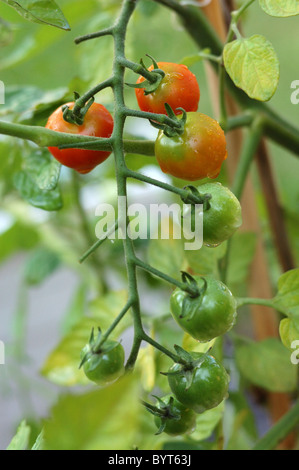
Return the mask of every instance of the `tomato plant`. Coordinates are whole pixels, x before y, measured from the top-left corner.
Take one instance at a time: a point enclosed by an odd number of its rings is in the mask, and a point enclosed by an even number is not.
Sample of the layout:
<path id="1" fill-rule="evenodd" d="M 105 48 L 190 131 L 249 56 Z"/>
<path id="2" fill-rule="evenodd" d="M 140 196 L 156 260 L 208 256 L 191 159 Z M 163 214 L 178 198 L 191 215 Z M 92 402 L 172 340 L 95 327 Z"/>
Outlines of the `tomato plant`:
<path id="1" fill-rule="evenodd" d="M 275 0 L 244 0 L 236 10 L 230 1 L 203 3 L 177 0 L 138 0 L 106 1 L 48 1 L 2 2 L 0 25 L 0 154 L 0 258 L 1 300 L 0 375 L 0 446 L 13 450 L 114 450 L 108 464 L 120 463 L 121 451 L 132 452 L 148 450 L 172 452 L 206 450 L 265 450 L 298 448 L 299 401 L 298 388 L 299 295 L 297 179 L 299 148 L 296 100 L 296 41 L 289 42 L 290 33 L 297 30 L 298 2 Z M 180 226 L 186 214 L 202 216 L 202 227 L 186 232 Z M 148 67 L 140 57 L 150 57 L 153 66 Z M 200 181 L 195 186 L 184 182 Z"/>

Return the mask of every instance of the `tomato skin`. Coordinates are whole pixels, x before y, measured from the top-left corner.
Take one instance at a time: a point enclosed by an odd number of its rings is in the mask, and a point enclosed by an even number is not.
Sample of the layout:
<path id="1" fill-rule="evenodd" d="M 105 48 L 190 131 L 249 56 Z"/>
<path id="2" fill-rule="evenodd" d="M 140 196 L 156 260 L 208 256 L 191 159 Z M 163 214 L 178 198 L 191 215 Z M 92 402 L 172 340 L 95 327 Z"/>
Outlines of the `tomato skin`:
<path id="1" fill-rule="evenodd" d="M 189 181 L 194 181 L 206 178 L 217 178 L 221 170 L 221 166 L 223 162 L 227 157 L 227 151 L 225 134 L 217 121 L 206 115 L 196 112 L 187 113 L 187 120 L 185 125 L 183 134 L 175 137 L 167 137 L 161 129 L 155 143 L 155 155 L 162 171 L 178 178 Z"/>
<path id="2" fill-rule="evenodd" d="M 207 342 L 224 334 L 230 330 L 235 325 L 237 314 L 237 302 L 228 288 L 221 282 L 213 278 L 206 277 L 206 289 L 198 298 L 192 298 L 184 291 L 178 288 L 172 293 L 170 300 L 170 306 L 171 312 L 175 320 L 184 331 L 197 340 L 201 342 Z M 193 276 L 201 288 L 204 284 L 202 278 L 198 276 Z M 180 316 L 184 310 L 184 316 Z M 183 309 L 183 304 L 185 302 Z"/>
<path id="3" fill-rule="evenodd" d="M 228 188 L 217 182 L 218 183 L 207 183 L 202 185 L 197 188 L 200 193 L 208 193 L 212 195 L 212 199 L 210 201 L 210 208 L 203 213 L 203 241 L 205 245 L 213 247 L 217 246 L 231 237 L 242 224 L 242 209 L 239 201 L 235 196 Z"/>
<path id="4" fill-rule="evenodd" d="M 54 131 L 79 135 L 109 138 L 113 131 L 113 118 L 107 109 L 102 105 L 98 103 L 93 103 L 85 116 L 83 125 L 70 124 L 63 119 L 62 106 L 52 113 L 45 127 Z M 111 153 L 110 151 L 96 151 L 84 149 L 60 149 L 56 147 L 49 147 L 49 150 L 56 159 L 63 165 L 73 169 L 82 174 L 88 173 L 101 163 L 107 159 Z M 74 106 L 74 102 L 65 104 L 72 110 Z"/>
<path id="5" fill-rule="evenodd" d="M 196 426 L 196 415 L 194 411 L 188 408 L 178 401 L 174 399 L 170 409 L 176 414 L 181 416 L 179 420 L 175 419 L 167 419 L 165 428 L 163 432 L 171 436 L 177 436 L 185 434 L 189 434 L 193 432 Z M 172 396 L 168 395 L 161 398 L 162 401 L 168 406 L 170 400 Z M 155 416 L 155 422 L 158 429 L 159 429 L 161 425 L 161 418 Z"/>
<path id="6" fill-rule="evenodd" d="M 199 414 L 216 407 L 227 397 L 230 378 L 224 367 L 211 356 L 201 353 L 192 352 L 191 354 L 194 359 L 202 359 L 202 363 L 195 367 L 195 371 L 192 380 L 191 385 L 187 386 L 187 379 L 183 373 L 181 373 L 183 367 L 179 364 L 175 364 L 170 368 L 169 372 L 178 372 L 178 374 L 172 375 L 168 375 L 168 381 L 171 389 L 177 400 L 186 406 L 189 407 Z"/>
<path id="7" fill-rule="evenodd" d="M 156 91 L 147 95 L 144 94 L 144 88 L 135 89 L 136 96 L 139 107 L 142 111 L 160 114 L 167 114 L 164 104 L 168 103 L 176 114 L 181 114 L 181 111 L 175 110 L 180 107 L 188 111 L 197 111 L 198 105 L 200 98 L 200 89 L 195 75 L 185 65 L 166 62 L 158 62 L 158 67 L 165 72 L 165 76 Z M 146 80 L 142 75 L 137 79 L 137 85 Z M 154 67 L 152 66 L 147 70 L 152 71 Z"/>
<path id="8" fill-rule="evenodd" d="M 117 380 L 124 372 L 124 368 L 125 354 L 123 346 L 119 343 L 115 341 L 107 341 L 101 352 L 93 354 L 89 344 L 82 350 L 82 356 L 87 353 L 90 352 L 89 356 L 83 365 L 84 372 L 87 378 L 100 386 L 105 386 L 110 384 Z"/>

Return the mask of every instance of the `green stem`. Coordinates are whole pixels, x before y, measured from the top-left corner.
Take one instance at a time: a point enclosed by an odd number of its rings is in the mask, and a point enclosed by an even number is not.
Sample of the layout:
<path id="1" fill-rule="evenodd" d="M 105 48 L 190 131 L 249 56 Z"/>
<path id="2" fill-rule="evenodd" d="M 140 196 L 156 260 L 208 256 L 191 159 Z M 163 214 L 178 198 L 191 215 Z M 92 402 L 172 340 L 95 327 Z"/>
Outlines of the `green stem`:
<path id="1" fill-rule="evenodd" d="M 136 0 L 124 0 L 119 19 L 114 30 L 114 37 L 115 57 L 113 67 L 114 80 L 115 114 L 114 128 L 112 137 L 116 171 L 117 188 L 118 196 L 123 198 L 127 201 L 127 188 L 126 184 L 127 180 L 125 157 L 123 146 L 123 135 L 126 116 L 124 112 L 125 105 L 124 100 L 124 80 L 125 68 L 122 64 L 122 61 L 125 57 L 125 40 L 128 23 L 136 7 Z M 134 324 L 134 339 L 132 349 L 126 365 L 126 371 L 133 368 L 142 342 L 143 328 L 141 319 L 140 304 L 137 281 L 135 259 L 135 253 L 133 243 L 126 233 L 123 242 L 128 280 L 129 294 L 131 301 L 131 308 Z M 127 229 L 129 222 L 127 215 L 127 202 L 126 206 L 119 216 L 119 227 Z"/>
<path id="2" fill-rule="evenodd" d="M 155 83 L 157 79 L 155 75 L 149 71 L 140 64 L 131 61 L 126 58 L 122 57 L 124 58 L 119 58 L 119 63 L 124 66 L 122 67 L 128 68 L 134 72 L 139 75 L 141 75 L 151 83 Z"/>
<path id="3" fill-rule="evenodd" d="M 118 227 L 118 221 L 116 221 L 116 223 L 106 232 L 104 237 L 100 239 L 91 246 L 82 256 L 79 260 L 79 261 L 81 264 L 93 253 L 105 242 L 114 231 L 117 231 Z"/>
<path id="4" fill-rule="evenodd" d="M 274 450 L 278 445 L 282 441 L 286 438 L 299 423 L 299 400 L 275 425 L 263 436 L 253 448 L 252 450 L 258 451 L 263 450 Z"/>
<path id="5" fill-rule="evenodd" d="M 250 128 L 249 133 L 245 141 L 240 158 L 239 164 L 236 173 L 232 190 L 235 195 L 239 200 L 241 198 L 249 170 L 254 157 L 263 135 L 263 118 L 257 117 Z"/>
<path id="6" fill-rule="evenodd" d="M 74 42 L 77 44 L 79 44 L 85 41 L 91 40 L 97 38 L 98 38 L 109 35 L 113 35 L 114 29 L 112 26 L 111 28 L 107 28 L 102 30 L 98 32 L 92 33 L 76 38 Z"/>
<path id="7" fill-rule="evenodd" d="M 178 188 L 169 184 L 165 183 L 142 174 L 128 169 L 126 173 L 128 178 L 129 177 L 145 183 L 152 185 L 173 193 L 178 195 L 183 200 L 188 201 L 188 203 L 201 204 L 205 202 L 204 194 L 202 194 L 198 197 L 191 193 L 188 189 L 184 189 Z"/>
<path id="8" fill-rule="evenodd" d="M 164 114 L 159 114 L 148 112 L 126 108 L 125 109 L 124 111 L 127 117 L 134 117 L 158 122 L 161 124 L 169 126 L 175 129 L 180 129 L 181 127 L 180 121 L 170 118 L 168 115 Z"/>
<path id="9" fill-rule="evenodd" d="M 191 288 L 193 287 L 183 282 L 181 282 L 162 272 L 149 265 L 141 260 L 137 258 L 135 260 L 136 267 L 137 266 L 142 269 L 163 280 L 166 282 L 171 284 L 183 290 L 193 296 L 194 295 L 198 294 L 198 289 Z"/>
<path id="10" fill-rule="evenodd" d="M 129 310 L 131 307 L 133 302 L 130 300 L 129 300 L 118 316 L 116 318 L 111 325 L 107 330 L 104 335 L 102 335 L 100 342 L 98 346 L 99 347 L 106 341 L 117 326 Z"/>
<path id="11" fill-rule="evenodd" d="M 155 348 L 160 351 L 164 354 L 171 358 L 175 363 L 186 364 L 187 364 L 187 361 L 184 360 L 177 355 L 173 353 L 158 343 L 145 333 L 143 333 L 142 338 L 142 339 Z"/>
<path id="12" fill-rule="evenodd" d="M 239 308 L 245 305 L 257 305 L 266 306 L 270 308 L 275 308 L 275 306 L 273 304 L 273 300 L 271 299 L 250 298 L 238 298 L 237 301 L 238 308 Z"/>

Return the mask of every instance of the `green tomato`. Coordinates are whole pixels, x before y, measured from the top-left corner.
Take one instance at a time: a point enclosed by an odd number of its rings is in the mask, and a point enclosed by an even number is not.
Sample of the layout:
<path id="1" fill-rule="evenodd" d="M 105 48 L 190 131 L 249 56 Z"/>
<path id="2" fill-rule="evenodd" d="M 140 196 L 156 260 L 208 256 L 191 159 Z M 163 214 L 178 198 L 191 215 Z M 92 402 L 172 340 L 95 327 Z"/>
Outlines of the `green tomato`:
<path id="1" fill-rule="evenodd" d="M 198 276 L 193 276 L 201 290 L 199 297 L 192 297 L 185 291 L 179 288 L 174 291 L 170 299 L 170 309 L 173 316 L 176 321 L 182 329 L 195 339 L 201 342 L 208 342 L 215 338 L 224 334 L 232 328 L 236 322 L 237 312 L 237 304 L 236 300 L 226 285 L 219 281 L 210 277 L 202 278 Z"/>
<path id="2" fill-rule="evenodd" d="M 210 208 L 204 211 L 203 218 L 203 243 L 208 246 L 214 247 L 219 245 L 231 237 L 242 224 L 242 212 L 240 202 L 231 191 L 220 183 L 206 183 L 197 188 L 200 193 L 209 193 L 212 197 L 210 201 Z"/>
<path id="3" fill-rule="evenodd" d="M 175 364 L 170 368 L 168 378 L 169 385 L 176 399 L 186 406 L 192 409 L 197 413 L 202 413 L 208 410 L 216 407 L 228 396 L 229 380 L 229 376 L 223 366 L 219 363 L 213 357 L 203 353 L 192 352 L 191 354 L 195 362 L 192 370 L 186 368 L 180 364 Z"/>
<path id="4" fill-rule="evenodd" d="M 165 426 L 163 432 L 169 435 L 173 436 L 177 436 L 185 434 L 189 434 L 194 431 L 196 424 L 196 415 L 194 411 L 188 408 L 170 395 L 166 395 L 160 399 L 164 405 L 160 403 L 157 405 L 160 410 L 165 413 L 165 417 L 161 417 L 155 416 L 155 422 L 158 429 L 160 429 L 163 423 Z"/>
<path id="5" fill-rule="evenodd" d="M 87 353 L 87 357 L 83 365 L 84 372 L 87 378 L 92 381 L 101 386 L 105 386 L 114 382 L 124 373 L 124 368 L 125 354 L 123 346 L 119 343 L 115 341 L 106 341 L 99 352 L 94 352 L 90 346 L 91 345 L 86 345 L 81 354 L 81 357 Z"/>

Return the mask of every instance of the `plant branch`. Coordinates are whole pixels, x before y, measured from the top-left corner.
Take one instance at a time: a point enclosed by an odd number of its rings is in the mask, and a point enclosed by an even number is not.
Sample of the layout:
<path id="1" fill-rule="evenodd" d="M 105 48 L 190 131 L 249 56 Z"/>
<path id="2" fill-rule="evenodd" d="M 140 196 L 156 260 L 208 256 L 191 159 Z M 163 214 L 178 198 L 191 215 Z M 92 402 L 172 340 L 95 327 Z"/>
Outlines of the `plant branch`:
<path id="1" fill-rule="evenodd" d="M 257 443 L 252 450 L 256 451 L 265 450 L 274 450 L 278 445 L 281 442 L 286 438 L 299 423 L 299 400 L 276 424 L 273 425 L 273 426 Z"/>

